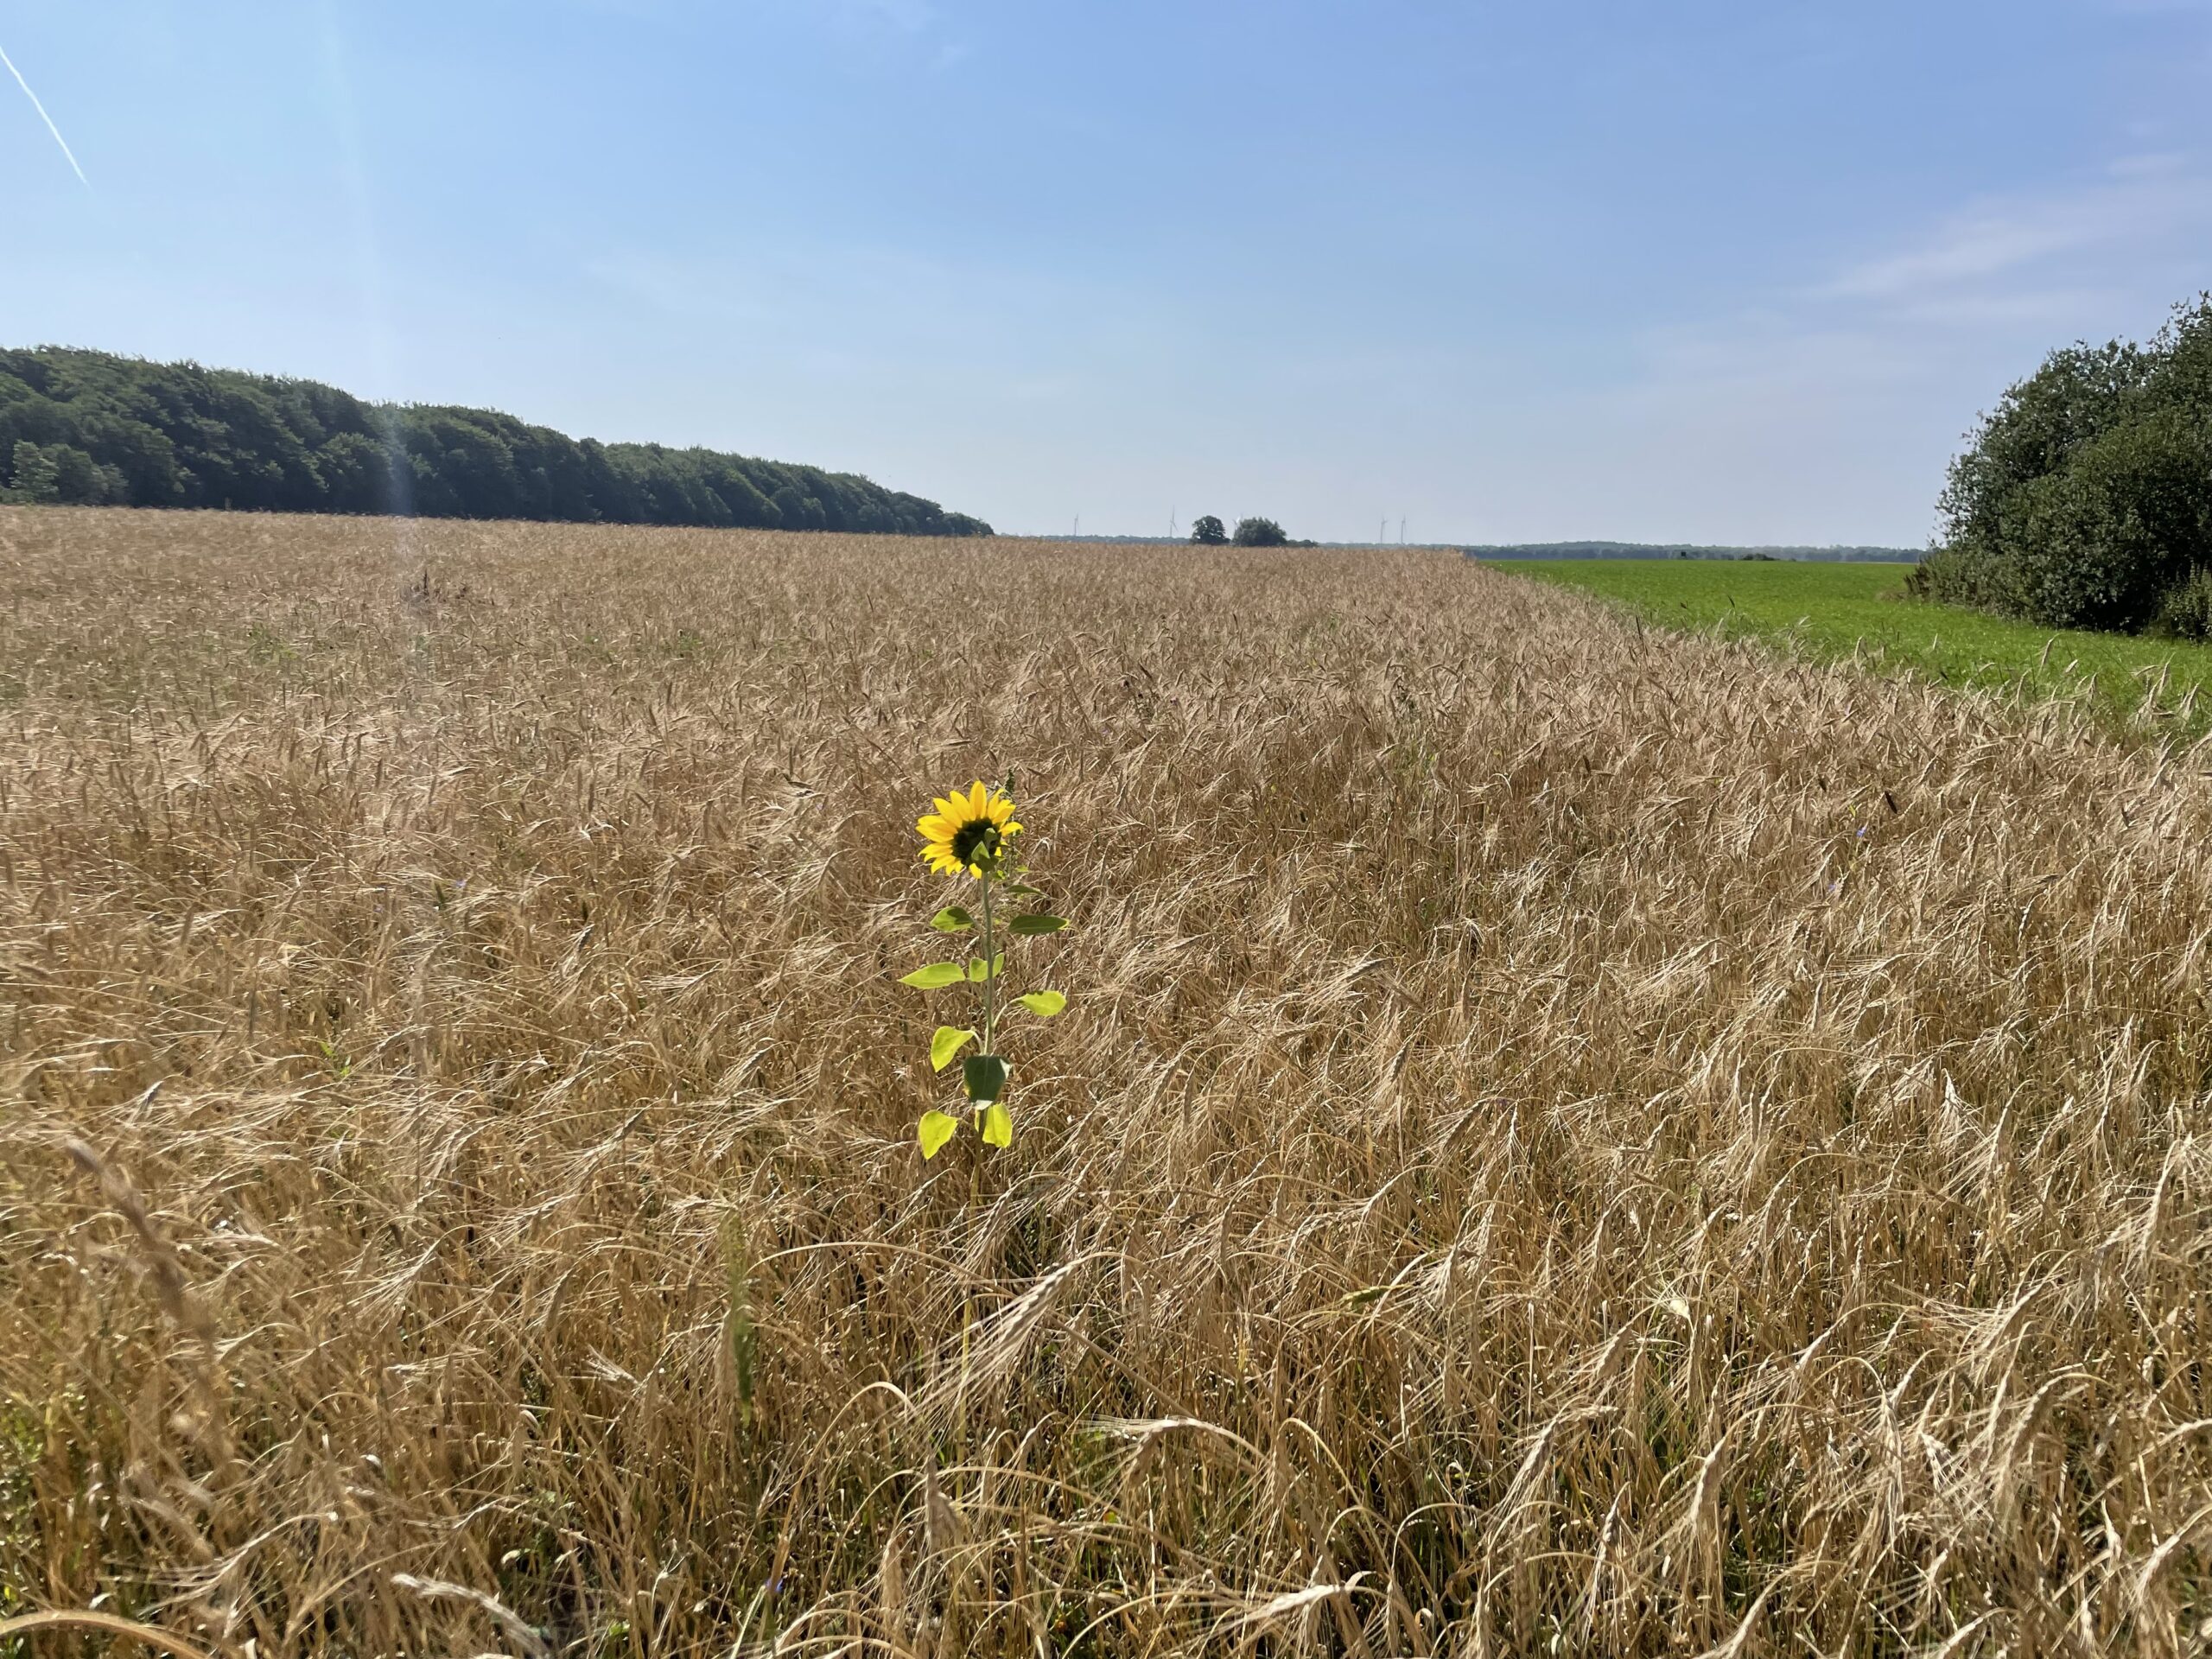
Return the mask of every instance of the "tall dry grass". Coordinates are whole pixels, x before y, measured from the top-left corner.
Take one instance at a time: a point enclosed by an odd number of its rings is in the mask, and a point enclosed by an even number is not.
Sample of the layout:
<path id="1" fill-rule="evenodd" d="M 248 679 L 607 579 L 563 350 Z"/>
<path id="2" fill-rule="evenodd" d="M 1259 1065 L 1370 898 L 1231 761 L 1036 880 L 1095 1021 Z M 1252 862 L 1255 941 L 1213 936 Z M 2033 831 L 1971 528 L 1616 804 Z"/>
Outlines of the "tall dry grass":
<path id="1" fill-rule="evenodd" d="M 1447 557 L 1085 548 L 12 510 L 0 535 L 0 1605 L 100 1607 L 259 1659 L 300 1653 L 781 1654 L 2188 1653 L 2212 1620 L 2207 755 L 2120 750 L 2072 723 L 1657 632 Z M 892 983 L 932 940 L 911 822 L 930 791 L 1015 766 L 1035 863 L 1081 923 L 1038 957 L 1080 1000 L 1023 1050 L 1012 1153 L 918 1160 L 930 1005 Z"/>

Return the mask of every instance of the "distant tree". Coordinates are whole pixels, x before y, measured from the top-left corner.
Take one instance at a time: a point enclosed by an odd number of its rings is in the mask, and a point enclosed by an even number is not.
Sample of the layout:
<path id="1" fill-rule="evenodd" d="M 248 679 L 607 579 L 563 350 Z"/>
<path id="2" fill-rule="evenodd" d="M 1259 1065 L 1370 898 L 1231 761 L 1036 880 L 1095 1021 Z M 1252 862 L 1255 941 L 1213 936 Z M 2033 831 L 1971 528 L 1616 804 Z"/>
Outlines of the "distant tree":
<path id="1" fill-rule="evenodd" d="M 820 511 L 819 503 L 811 503 L 801 495 L 796 485 L 787 483 L 776 492 L 772 500 L 779 516 L 779 521 L 786 529 L 814 528 L 818 523 Z M 811 515 L 808 510 L 810 505 L 813 509 Z"/>
<path id="2" fill-rule="evenodd" d="M 1239 546 L 1268 547 L 1286 545 L 1289 539 L 1281 526 L 1274 521 L 1264 518 L 1251 517 L 1240 520 L 1234 532 L 1233 540 Z"/>
<path id="3" fill-rule="evenodd" d="M 1189 540 L 1194 543 L 1213 545 L 1224 544 L 1229 539 L 1229 534 L 1223 520 L 1216 516 L 1209 514 L 1201 516 L 1194 521 Z"/>
<path id="4" fill-rule="evenodd" d="M 388 510 L 393 493 L 391 452 L 385 444 L 365 434 L 346 431 L 332 437 L 316 454 L 316 468 L 324 483 L 327 510 L 342 514 L 372 514 Z"/>
<path id="5" fill-rule="evenodd" d="M 41 446 L 26 439 L 16 442 L 12 452 L 11 493 L 16 500 L 34 505 L 56 503 L 61 499 L 59 467 Z"/>

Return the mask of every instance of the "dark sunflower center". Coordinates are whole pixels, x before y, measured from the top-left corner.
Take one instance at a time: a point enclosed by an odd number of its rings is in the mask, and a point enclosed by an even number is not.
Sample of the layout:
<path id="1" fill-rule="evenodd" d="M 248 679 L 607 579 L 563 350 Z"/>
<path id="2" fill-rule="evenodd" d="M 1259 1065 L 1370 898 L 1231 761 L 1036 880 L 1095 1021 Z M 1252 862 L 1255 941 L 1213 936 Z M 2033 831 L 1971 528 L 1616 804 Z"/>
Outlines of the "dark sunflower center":
<path id="1" fill-rule="evenodd" d="M 961 862 L 972 864 L 986 861 L 996 854 L 1001 840 L 1001 832 L 995 824 L 987 820 L 971 820 L 963 824 L 955 833 L 951 844 L 953 854 Z"/>

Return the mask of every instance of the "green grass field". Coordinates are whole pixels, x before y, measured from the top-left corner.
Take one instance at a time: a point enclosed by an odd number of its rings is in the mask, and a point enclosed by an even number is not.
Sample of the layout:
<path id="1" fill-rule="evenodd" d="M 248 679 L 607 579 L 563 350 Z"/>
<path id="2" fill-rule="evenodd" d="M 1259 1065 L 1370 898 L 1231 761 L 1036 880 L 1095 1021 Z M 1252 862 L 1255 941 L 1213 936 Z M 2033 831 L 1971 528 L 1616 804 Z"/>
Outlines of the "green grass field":
<path id="1" fill-rule="evenodd" d="M 1820 658 L 1859 660 L 1878 669 L 1906 670 L 1948 684 L 2019 692 L 2032 699 L 2075 698 L 2121 724 L 2200 731 L 2212 724 L 2212 696 L 2199 690 L 2212 682 L 2212 646 L 2093 632 L 2050 630 L 1909 598 L 1903 589 L 1908 566 L 1890 564 L 1649 560 L 1497 561 L 1490 568 L 1582 590 L 1623 605 L 1654 624 L 1775 639 Z"/>

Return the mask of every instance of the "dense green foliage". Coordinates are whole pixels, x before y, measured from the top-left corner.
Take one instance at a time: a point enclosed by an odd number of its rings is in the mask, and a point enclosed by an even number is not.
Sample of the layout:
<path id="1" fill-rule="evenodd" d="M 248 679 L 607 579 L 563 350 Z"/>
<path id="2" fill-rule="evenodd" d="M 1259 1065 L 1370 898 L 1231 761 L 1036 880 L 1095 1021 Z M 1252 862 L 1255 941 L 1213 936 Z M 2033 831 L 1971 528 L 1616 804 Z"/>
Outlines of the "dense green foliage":
<path id="1" fill-rule="evenodd" d="M 2022 694 L 2032 699 L 2080 697 L 2117 722 L 2137 714 L 2149 697 L 2163 724 L 2196 732 L 2212 721 L 2212 646 L 2091 632 L 2056 631 L 1974 610 L 1904 602 L 1913 567 L 1862 563 L 1530 560 L 1486 566 L 1573 588 L 1623 604 L 1650 623 L 1772 639 L 1814 658 L 1904 671 L 1945 683 Z"/>
<path id="2" fill-rule="evenodd" d="M 2212 563 L 2212 295 L 2182 308 L 2151 344 L 2077 345 L 2053 353 L 2034 375 L 2011 388 L 1953 465 L 1942 503 L 1943 543 L 1924 563 L 1916 588 L 1929 596 L 2058 627 L 2167 631 L 2203 638 L 2212 617 L 2203 573 Z"/>
<path id="3" fill-rule="evenodd" d="M 1211 545 L 1225 544 L 1228 539 L 1228 531 L 1222 519 L 1217 515 L 1202 515 L 1194 521 L 1189 539 L 1193 543 Z"/>
<path id="4" fill-rule="evenodd" d="M 1232 538 L 1236 545 L 1275 547 L 1288 544 L 1289 537 L 1279 524 L 1265 518 L 1248 517 L 1240 520 L 1234 531 Z"/>
<path id="5" fill-rule="evenodd" d="M 327 385 L 59 348 L 0 352 L 0 498 L 24 502 L 419 515 L 424 517 L 778 528 L 944 536 L 988 536 L 989 525 L 858 476 L 699 449 L 580 440 L 487 410 L 368 404 Z"/>

